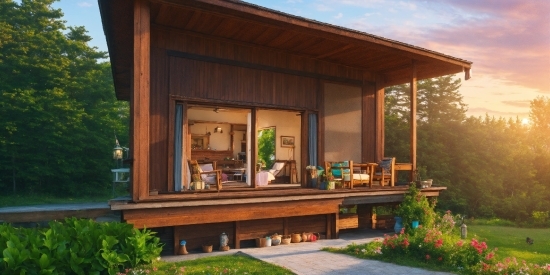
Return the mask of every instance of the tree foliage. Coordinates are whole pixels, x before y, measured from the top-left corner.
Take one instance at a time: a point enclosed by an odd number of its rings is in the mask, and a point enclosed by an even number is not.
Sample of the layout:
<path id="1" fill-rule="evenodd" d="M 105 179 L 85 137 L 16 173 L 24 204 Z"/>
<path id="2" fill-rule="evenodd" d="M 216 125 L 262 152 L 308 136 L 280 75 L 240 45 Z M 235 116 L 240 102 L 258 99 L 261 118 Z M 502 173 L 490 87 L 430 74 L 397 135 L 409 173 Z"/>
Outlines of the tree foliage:
<path id="1" fill-rule="evenodd" d="M 271 167 L 274 163 L 275 159 L 275 142 L 276 144 L 275 135 L 275 128 L 267 128 L 259 131 L 258 138 L 258 157 L 261 162 L 267 167 Z"/>
<path id="2" fill-rule="evenodd" d="M 520 221 L 528 221 L 536 211 L 547 211 L 550 207 L 550 173 L 547 168 L 550 164 L 550 99 L 542 97 L 536 98 L 531 102 L 530 125 L 525 125 L 518 119 L 509 119 L 489 117 L 465 117 L 466 107 L 459 93 L 460 82 L 451 76 L 418 81 L 417 146 L 417 164 L 421 177 L 434 179 L 434 183 L 446 186 L 447 190 L 441 193 L 438 208 L 477 217 L 497 217 Z M 409 85 L 400 85 L 386 89 L 385 137 L 386 155 L 396 156 L 398 161 L 406 161 L 410 160 L 409 127 L 410 113 Z"/>
<path id="3" fill-rule="evenodd" d="M 61 195 L 92 194 L 107 191 L 110 184 L 110 169 L 112 164 L 109 158 L 114 142 L 113 132 L 118 132 L 122 140 L 127 140 L 128 118 L 128 103 L 117 102 L 114 96 L 110 65 L 102 61 L 107 54 L 87 45 L 91 39 L 83 27 L 66 27 L 61 10 L 51 8 L 53 0 L 24 0 L 19 3 L 9 0 L 2 0 L 0 6 L 0 187 L 15 193 L 32 192 L 44 192 Z"/>

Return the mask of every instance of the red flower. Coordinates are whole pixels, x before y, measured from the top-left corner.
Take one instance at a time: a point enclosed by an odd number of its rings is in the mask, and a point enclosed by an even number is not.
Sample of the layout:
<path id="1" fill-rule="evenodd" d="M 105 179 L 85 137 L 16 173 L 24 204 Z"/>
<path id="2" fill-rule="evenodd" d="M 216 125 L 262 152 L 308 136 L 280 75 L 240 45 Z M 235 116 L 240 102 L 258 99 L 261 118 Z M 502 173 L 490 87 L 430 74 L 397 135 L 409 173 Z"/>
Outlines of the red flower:
<path id="1" fill-rule="evenodd" d="M 442 261 L 442 257 L 440 257 L 439 256 L 438 261 Z"/>
<path id="2" fill-rule="evenodd" d="M 410 243 L 409 243 L 408 239 L 404 239 L 402 243 L 405 248 L 409 246 Z"/>
<path id="3" fill-rule="evenodd" d="M 443 241 L 442 239 L 438 239 L 435 244 L 435 247 L 438 248 L 442 246 L 443 245 Z"/>
<path id="4" fill-rule="evenodd" d="M 430 259 L 430 255 L 428 254 L 426 254 L 426 260 L 429 260 Z"/>

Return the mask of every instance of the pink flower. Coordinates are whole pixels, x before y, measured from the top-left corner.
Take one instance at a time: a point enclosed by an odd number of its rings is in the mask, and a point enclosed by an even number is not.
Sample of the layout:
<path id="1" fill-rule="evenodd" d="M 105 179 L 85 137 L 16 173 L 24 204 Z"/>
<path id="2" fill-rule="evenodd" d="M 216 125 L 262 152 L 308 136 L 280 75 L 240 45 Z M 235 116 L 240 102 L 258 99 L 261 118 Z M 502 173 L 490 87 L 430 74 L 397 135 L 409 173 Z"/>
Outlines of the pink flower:
<path id="1" fill-rule="evenodd" d="M 487 260 L 489 260 L 493 258 L 494 257 L 494 253 L 492 252 L 488 254 L 487 255 L 485 258 Z"/>
<path id="2" fill-rule="evenodd" d="M 403 227 L 400 232 L 400 234 L 404 234 L 405 230 L 405 228 Z"/>
<path id="3" fill-rule="evenodd" d="M 461 247 L 462 247 L 464 243 L 463 242 L 462 240 L 459 240 L 457 243 L 458 246 Z"/>
<path id="4" fill-rule="evenodd" d="M 426 254 L 426 260 L 429 260 L 431 258 L 429 254 Z"/>

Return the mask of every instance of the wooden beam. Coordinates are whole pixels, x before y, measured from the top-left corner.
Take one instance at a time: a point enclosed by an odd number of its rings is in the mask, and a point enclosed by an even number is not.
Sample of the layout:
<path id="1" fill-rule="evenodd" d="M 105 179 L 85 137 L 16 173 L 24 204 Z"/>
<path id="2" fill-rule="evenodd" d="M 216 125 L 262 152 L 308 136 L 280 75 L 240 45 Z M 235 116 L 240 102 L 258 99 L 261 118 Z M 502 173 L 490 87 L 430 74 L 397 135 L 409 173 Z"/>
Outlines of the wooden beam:
<path id="1" fill-rule="evenodd" d="M 220 14 L 226 17 L 231 17 L 241 21 L 246 21 L 256 25 L 276 26 L 286 31 L 290 30 L 294 32 L 317 36 L 334 41 L 357 44 L 370 49 L 378 49 L 383 50 L 404 56 L 424 60 L 435 59 L 450 63 L 459 65 L 467 68 L 471 67 L 471 62 L 411 45 L 405 43 L 368 34 L 353 30 L 333 26 L 320 22 L 313 21 L 287 14 L 277 12 L 270 10 L 260 9 L 256 6 L 245 3 L 228 1 L 206 0 L 188 1 L 183 4 L 178 0 L 157 0 L 158 2 L 176 7 L 186 7 L 203 10 L 208 10 L 208 12 Z"/>
<path id="2" fill-rule="evenodd" d="M 414 180 L 415 175 L 417 168 L 416 160 L 417 148 L 417 124 L 416 120 L 417 112 L 417 84 L 416 65 L 416 61 L 412 59 L 412 66 L 410 86 L 410 111 L 411 109 L 410 116 L 410 151 L 412 167 L 411 177 L 410 181 Z"/>
<path id="3" fill-rule="evenodd" d="M 374 161 L 378 161 L 384 158 L 385 150 L 385 137 L 384 133 L 385 129 L 384 114 L 385 113 L 384 108 L 384 103 L 385 93 L 384 87 L 381 81 L 377 80 L 375 99 L 375 117 L 376 115 L 375 124 L 375 133 L 376 137 L 375 146 L 373 149 L 375 153 L 375 157 Z"/>
<path id="4" fill-rule="evenodd" d="M 240 61 L 209 56 L 195 54 L 182 52 L 171 50 L 167 50 L 167 55 L 182 58 L 207 62 L 211 63 L 227 65 L 237 67 L 252 69 L 260 71 L 266 71 L 285 74 L 297 76 L 304 77 L 319 79 L 341 83 L 345 83 L 355 85 L 361 85 L 363 81 L 350 78 L 340 77 L 323 74 L 312 72 L 302 71 L 282 68 L 254 63 Z"/>
<path id="5" fill-rule="evenodd" d="M 282 218 L 296 216 L 303 216 L 323 214 L 333 214 L 338 211 L 338 206 L 342 200 L 340 199 L 333 199 L 331 200 L 319 200 L 297 201 L 281 203 L 272 203 L 244 204 L 227 205 L 222 208 L 215 206 L 190 207 L 172 208 L 168 211 L 162 208 L 156 209 L 145 209 L 124 211 L 124 220 L 128 223 L 132 224 L 137 228 L 147 228 L 171 226 L 184 225 L 242 221 L 250 220 L 276 218 Z"/>
<path id="6" fill-rule="evenodd" d="M 150 11 L 149 2 L 145 0 L 134 0 L 134 25 L 133 74 L 131 102 L 131 142 L 133 158 L 131 173 L 132 187 L 132 200 L 137 201 L 148 198 L 149 193 L 149 183 L 150 179 L 149 175 L 150 165 L 149 166 L 150 143 L 149 119 L 150 113 Z"/>

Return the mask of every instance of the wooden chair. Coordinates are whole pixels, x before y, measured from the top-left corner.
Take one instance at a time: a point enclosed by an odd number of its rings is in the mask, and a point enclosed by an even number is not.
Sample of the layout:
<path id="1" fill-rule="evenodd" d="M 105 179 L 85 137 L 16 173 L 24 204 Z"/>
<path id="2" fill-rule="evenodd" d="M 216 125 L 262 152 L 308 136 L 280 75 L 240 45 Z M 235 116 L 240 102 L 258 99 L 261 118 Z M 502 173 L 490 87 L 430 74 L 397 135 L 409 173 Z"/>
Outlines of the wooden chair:
<path id="1" fill-rule="evenodd" d="M 214 178 L 214 182 L 218 191 L 222 189 L 222 181 L 221 183 L 222 175 L 222 171 L 220 170 L 215 169 L 215 163 L 211 163 L 212 170 L 206 171 L 204 171 L 196 160 L 189 160 L 189 167 L 191 175 L 191 182 L 197 183 L 206 181 L 208 175 L 214 175 L 215 179 Z"/>
<path id="2" fill-rule="evenodd" d="M 353 161 L 349 160 L 350 161 L 333 162 L 335 161 L 325 161 L 325 173 L 331 173 L 337 181 L 341 181 L 343 188 L 349 187 L 351 189 L 353 188 L 352 179 L 352 171 L 351 167 L 353 167 Z"/>
<path id="3" fill-rule="evenodd" d="M 356 162 L 352 163 L 351 175 L 352 185 L 354 186 L 358 185 L 363 186 L 369 185 L 369 187 L 372 187 L 372 180 L 374 172 L 374 167 L 378 164 L 374 163 L 354 163 Z"/>
<path id="4" fill-rule="evenodd" d="M 380 186 L 384 186 L 387 182 L 391 187 L 395 186 L 395 157 L 386 157 L 379 161 L 375 167 L 375 170 L 371 181 L 380 181 Z"/>

